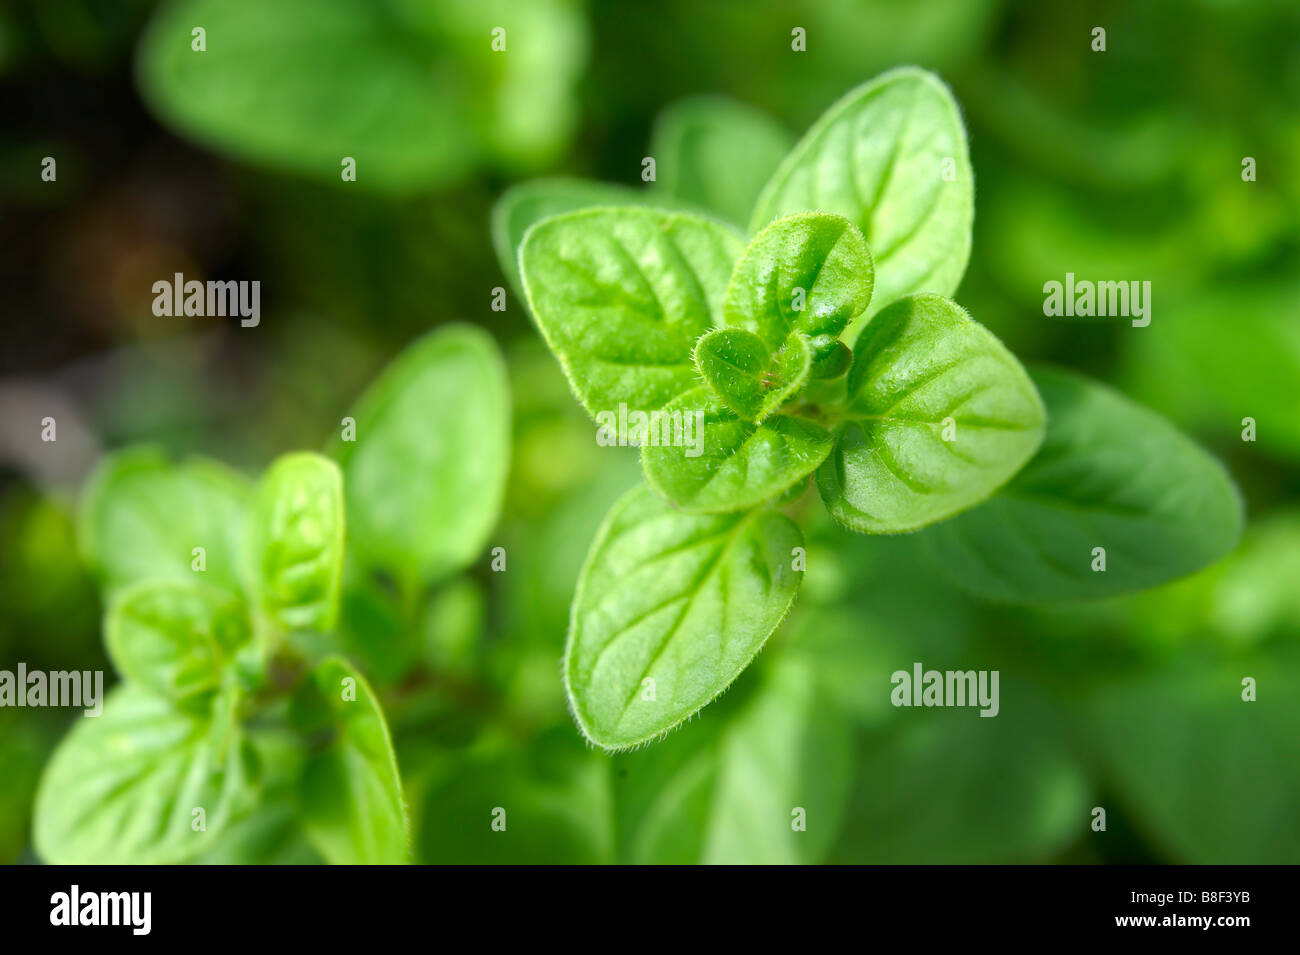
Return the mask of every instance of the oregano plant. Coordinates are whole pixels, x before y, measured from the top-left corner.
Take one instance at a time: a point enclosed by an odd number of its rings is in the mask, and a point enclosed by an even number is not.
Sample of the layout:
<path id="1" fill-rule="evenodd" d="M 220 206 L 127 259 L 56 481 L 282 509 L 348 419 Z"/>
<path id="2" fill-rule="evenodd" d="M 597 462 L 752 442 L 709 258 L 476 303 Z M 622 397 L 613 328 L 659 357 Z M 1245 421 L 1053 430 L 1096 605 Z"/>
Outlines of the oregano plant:
<path id="1" fill-rule="evenodd" d="M 665 159 L 683 166 L 653 192 L 568 180 L 542 180 L 511 189 L 494 212 L 494 237 L 508 273 L 519 281 L 533 319 L 583 407 L 603 429 L 641 421 L 625 443 L 639 444 L 644 481 L 614 506 L 592 544 L 573 602 L 563 673 L 572 712 L 588 740 L 610 751 L 634 747 L 662 736 L 721 694 L 760 651 L 791 609 L 808 565 L 800 525 L 810 481 L 833 519 L 852 533 L 887 534 L 921 531 L 941 569 L 964 587 L 1003 601 L 1073 600 L 1151 587 L 1213 562 L 1234 546 L 1243 521 L 1238 494 L 1220 465 L 1158 417 L 1084 377 L 1046 369 L 1032 373 L 954 299 L 970 254 L 974 199 L 966 136 L 957 106 L 944 83 L 923 70 L 895 69 L 849 93 L 812 126 L 753 197 L 746 230 L 736 220 L 737 184 L 756 180 L 754 168 L 691 175 L 692 142 L 719 143 L 718 136 L 671 140 Z M 728 108 L 725 123 L 769 125 Z M 1112 555 L 1099 573 L 1097 553 Z"/>
<path id="2" fill-rule="evenodd" d="M 39 856 L 51 863 L 172 863 L 192 861 L 266 861 L 267 829 L 286 826 L 321 858 L 334 863 L 399 863 L 410 859 L 410 823 L 392 738 L 379 695 L 357 661 L 400 656 L 406 641 L 419 640 L 432 589 L 478 560 L 499 517 L 509 457 L 509 401 L 503 362 L 489 336 L 470 326 L 446 326 L 408 347 L 350 410 L 327 455 L 304 450 L 277 457 L 255 484 L 217 462 L 195 457 L 177 464 L 154 448 L 128 448 L 105 458 L 82 495 L 80 545 L 104 588 L 106 649 L 120 678 L 98 717 L 79 720 L 46 766 L 36 799 L 34 837 Z M 369 611 L 363 628 L 344 621 L 345 609 L 361 604 Z M 406 634 L 388 634 L 372 622 L 396 619 Z"/>

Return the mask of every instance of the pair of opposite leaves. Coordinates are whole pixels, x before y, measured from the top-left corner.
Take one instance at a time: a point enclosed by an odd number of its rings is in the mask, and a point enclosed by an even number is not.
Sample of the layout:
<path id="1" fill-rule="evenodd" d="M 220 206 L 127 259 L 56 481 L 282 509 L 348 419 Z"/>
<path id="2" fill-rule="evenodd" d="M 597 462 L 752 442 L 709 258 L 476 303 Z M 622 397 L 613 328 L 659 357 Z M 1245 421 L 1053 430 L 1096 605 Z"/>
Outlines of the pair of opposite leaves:
<path id="1" fill-rule="evenodd" d="M 253 630 L 331 632 L 338 621 L 346 515 L 348 553 L 363 567 L 385 570 L 412 592 L 467 565 L 480 552 L 498 516 L 508 460 L 508 397 L 504 364 L 487 334 L 469 326 L 445 326 L 409 346 L 364 394 L 352 414 L 366 441 L 333 444 L 338 465 L 315 453 L 291 453 L 274 461 L 256 490 L 215 462 L 194 459 L 176 466 L 151 448 L 120 451 L 103 462 L 83 495 L 80 522 L 81 545 L 111 598 L 105 629 L 109 653 L 127 685 L 113 691 L 100 718 L 79 722 L 48 764 L 37 798 L 35 836 L 38 853 L 49 862 L 178 862 L 208 850 L 256 798 L 267 815 L 290 779 L 306 834 L 322 855 L 331 862 L 401 861 L 407 855 L 407 820 L 391 740 L 377 699 L 360 673 L 339 656 L 322 660 L 294 698 L 299 710 L 333 713 L 331 744 L 309 752 L 272 729 L 249 732 L 240 717 L 246 654 L 257 645 Z M 196 583 L 190 548 L 203 541 L 208 584 Z M 206 809 L 206 829 L 195 833 L 188 813 L 197 805 Z M 349 678 L 356 691 L 352 700 L 340 703 L 339 686 Z M 222 844 L 239 845 L 233 832 Z"/>
<path id="2" fill-rule="evenodd" d="M 746 246 L 735 230 L 715 221 L 686 213 L 627 207 L 583 210 L 545 220 L 530 231 L 521 251 L 524 282 L 539 325 L 583 404 L 593 416 L 618 413 L 621 407 L 651 414 L 651 432 L 642 452 L 647 483 L 682 512 L 719 513 L 748 509 L 770 500 L 817 471 L 819 487 L 833 516 L 855 530 L 880 533 L 913 530 L 979 503 L 1025 464 L 1041 441 L 1046 416 L 1028 375 L 999 341 L 955 304 L 935 294 L 908 295 L 874 315 L 861 329 L 852 357 L 840 336 L 866 312 L 874 285 L 873 259 L 859 230 L 844 217 L 823 213 L 802 213 L 774 220 Z"/>

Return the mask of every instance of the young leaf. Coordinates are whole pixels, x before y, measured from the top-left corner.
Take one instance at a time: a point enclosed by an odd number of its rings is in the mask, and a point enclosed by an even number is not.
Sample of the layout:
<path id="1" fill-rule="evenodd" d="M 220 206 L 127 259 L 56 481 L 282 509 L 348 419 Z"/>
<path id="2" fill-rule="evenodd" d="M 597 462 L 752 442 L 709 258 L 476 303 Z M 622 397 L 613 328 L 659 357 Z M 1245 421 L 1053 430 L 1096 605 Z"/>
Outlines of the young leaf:
<path id="1" fill-rule="evenodd" d="M 340 183 L 343 156 L 357 159 L 357 184 L 405 192 L 453 179 L 469 168 L 479 149 L 466 106 L 438 74 L 448 68 L 445 50 L 425 48 L 399 28 L 385 7 L 332 0 L 284 0 L 269 4 L 256 0 L 189 0 L 164 5 L 142 38 L 139 55 L 140 86 L 146 102 L 166 122 L 196 140 L 261 163 Z M 191 30 L 198 25 L 206 29 L 205 51 L 193 51 Z"/>
<path id="2" fill-rule="evenodd" d="M 337 621 L 344 546 L 343 486 L 340 470 L 332 461 L 314 453 L 302 452 L 281 456 L 270 467 L 259 486 L 249 530 L 250 590 L 257 608 L 287 630 L 331 631 Z"/>
<path id="3" fill-rule="evenodd" d="M 810 374 L 812 352 L 807 338 L 799 333 L 792 334 L 774 354 L 757 335 L 739 328 L 727 328 L 710 331 L 696 344 L 695 361 L 701 375 L 717 397 L 731 410 L 747 421 L 762 422 L 802 389 Z"/>
<path id="4" fill-rule="evenodd" d="M 826 459 L 834 443 L 832 434 L 813 422 L 794 415 L 777 414 L 756 425 L 737 417 L 706 387 L 699 387 L 679 397 L 660 412 L 667 422 L 681 422 L 681 433 L 691 436 L 692 440 L 663 440 L 665 430 L 675 436 L 675 426 L 662 427 L 642 449 L 642 466 L 648 484 L 676 507 L 691 513 L 714 513 L 746 509 L 773 498 L 816 470 Z"/>
<path id="5" fill-rule="evenodd" d="M 520 250 L 521 273 L 532 312 L 547 342 L 560 361 L 576 396 L 593 416 L 602 411 L 617 411 L 621 403 L 633 411 L 652 412 L 699 383 L 692 355 L 696 340 L 719 323 L 728 280 L 744 243 L 736 231 L 720 222 L 694 215 L 644 208 L 593 208 L 553 217 L 531 227 Z"/>
<path id="6" fill-rule="evenodd" d="M 656 120 L 649 153 L 657 159 L 656 193 L 691 203 L 739 225 L 746 225 L 760 190 L 793 145 L 793 137 L 775 119 L 752 107 L 720 96 L 706 95 L 680 100 L 667 107 Z"/>
<path id="7" fill-rule="evenodd" d="M 158 578 L 197 580 L 236 592 L 240 591 L 239 542 L 251 492 L 243 478 L 214 462 L 198 458 L 174 465 L 162 452 L 149 448 L 133 448 L 106 456 L 89 480 L 80 505 L 79 532 L 81 549 L 110 592 L 137 581 Z"/>
<path id="8" fill-rule="evenodd" d="M 716 517 L 694 517 L 678 513 L 640 486 L 616 503 L 592 545 L 575 596 L 564 665 L 565 682 L 571 706 L 582 732 L 594 743 L 608 749 L 626 749 L 665 733 L 717 697 L 748 664 L 788 612 L 803 575 L 792 568 L 792 550 L 803 542 L 798 528 L 787 517 L 765 510 Z"/>
<path id="9" fill-rule="evenodd" d="M 872 296 L 874 273 L 871 254 L 856 225 L 841 216 L 818 213 L 806 213 L 780 218 L 764 228 L 746 247 L 729 281 L 724 307 L 725 325 L 745 329 L 761 337 L 774 353 L 791 333 L 798 331 L 810 336 L 837 335 L 868 306 Z"/>
<path id="10" fill-rule="evenodd" d="M 133 585 L 120 593 L 109 608 L 105 624 L 106 647 L 120 675 L 176 703 L 188 702 L 220 688 L 224 671 L 238 649 L 250 639 L 251 631 L 247 611 L 242 601 L 227 592 L 195 582 L 156 580 Z"/>
<path id="11" fill-rule="evenodd" d="M 912 67 L 889 72 L 848 93 L 818 120 L 783 163 L 759 197 L 749 228 L 756 232 L 776 217 L 810 209 L 846 216 L 862 230 L 875 258 L 876 279 L 873 298 L 877 310 L 906 295 L 928 290 L 950 296 L 959 284 L 969 257 L 973 216 L 973 183 L 965 131 L 954 100 L 945 85 L 932 74 Z M 845 335 L 851 341 L 865 317 Z"/>
<path id="12" fill-rule="evenodd" d="M 1033 374 L 1048 409 L 1048 431 L 1037 457 L 989 503 L 925 534 L 926 544 L 941 568 L 962 586 L 997 601 L 1032 602 L 1100 597 L 1151 587 L 1190 573 L 1219 559 L 1234 547 L 1242 530 L 1242 503 L 1230 478 L 1216 461 L 1160 417 L 1097 382 L 1063 371 L 1040 369 Z"/>
<path id="13" fill-rule="evenodd" d="M 315 848 L 332 864 L 395 864 L 408 859 L 409 827 L 398 769 L 386 721 L 371 688 L 361 675 L 342 658 L 334 657 L 321 662 L 295 701 L 318 727 L 323 725 L 333 736 L 328 743 L 309 758 L 300 783 L 300 797 L 305 829 Z"/>
<path id="14" fill-rule="evenodd" d="M 226 696 L 217 696 L 211 714 L 187 712 L 142 687 L 126 684 L 111 692 L 99 718 L 78 719 L 47 765 L 36 798 L 34 837 L 37 853 L 49 864 L 175 864 L 204 851 L 252 801 L 250 760 Z M 203 827 L 194 825 L 202 809 Z"/>
<path id="15" fill-rule="evenodd" d="M 491 230 L 493 245 L 500 266 L 516 290 L 523 293 L 518 260 L 519 249 L 525 234 L 532 225 L 550 217 L 588 207 L 599 206 L 647 205 L 653 200 L 648 192 L 615 184 L 557 177 L 536 179 L 516 184 L 507 189 L 492 207 Z"/>
<path id="16" fill-rule="evenodd" d="M 349 548 L 367 567 L 384 570 L 411 588 L 434 582 L 471 564 L 482 551 L 499 517 L 509 460 L 509 394 L 503 362 L 492 339 L 479 328 L 447 325 L 409 346 L 364 394 L 351 414 L 356 426 L 355 441 L 335 441 L 334 451 L 344 471 Z"/>
<path id="17" fill-rule="evenodd" d="M 829 512 L 842 524 L 861 533 L 893 533 L 912 530 L 945 519 L 986 499 L 1028 461 L 1043 438 L 1043 406 L 1025 370 L 996 338 L 953 303 L 937 295 L 919 295 L 900 300 L 871 319 L 857 343 L 848 381 L 847 404 L 832 454 L 818 472 L 818 485 Z"/>
<path id="18" fill-rule="evenodd" d="M 851 728 L 839 708 L 827 700 L 823 685 L 809 666 L 782 658 L 763 673 L 759 684 L 738 707 L 688 726 L 652 749 L 616 756 L 615 804 L 622 861 L 637 864 L 791 864 L 820 862 L 835 843 L 852 779 L 853 743 Z"/>

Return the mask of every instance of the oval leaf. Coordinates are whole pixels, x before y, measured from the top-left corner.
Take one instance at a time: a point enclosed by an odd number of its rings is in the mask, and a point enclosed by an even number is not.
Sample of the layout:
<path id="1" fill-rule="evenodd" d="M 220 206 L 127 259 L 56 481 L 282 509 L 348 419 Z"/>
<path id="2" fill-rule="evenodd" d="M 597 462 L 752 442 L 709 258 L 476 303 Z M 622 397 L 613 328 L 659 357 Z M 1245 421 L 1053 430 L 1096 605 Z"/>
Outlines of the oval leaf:
<path id="1" fill-rule="evenodd" d="M 226 696 L 216 698 L 212 715 L 187 713 L 147 690 L 129 684 L 112 691 L 99 718 L 78 719 L 47 765 L 36 798 L 34 837 L 38 854 L 52 864 L 172 864 L 184 861 L 205 850 L 252 800 L 246 752 Z M 193 828 L 197 808 L 204 809 L 204 829 Z"/>
<path id="2" fill-rule="evenodd" d="M 737 231 L 719 222 L 690 214 L 631 207 L 587 209 L 543 220 L 527 233 L 520 252 L 521 271 L 531 310 L 547 342 L 560 361 L 575 394 L 593 416 L 605 412 L 657 410 L 698 383 L 692 348 L 703 334 L 719 324 L 727 282 L 744 245 Z"/>
<path id="3" fill-rule="evenodd" d="M 151 448 L 133 448 L 106 456 L 89 481 L 81 502 L 78 527 L 81 549 L 110 591 L 142 580 L 165 578 L 192 581 L 196 578 L 196 548 L 203 548 L 203 582 L 240 591 L 240 536 L 251 495 L 245 479 L 216 462 L 195 458 L 175 465 L 161 452 Z"/>
<path id="4" fill-rule="evenodd" d="M 482 551 L 499 517 L 509 462 L 509 395 L 504 366 L 494 342 L 484 331 L 468 326 L 446 326 L 410 345 L 363 395 L 352 414 L 356 425 L 356 440 L 335 442 L 336 456 L 344 470 L 349 549 L 368 567 L 385 571 L 411 589 L 451 575 L 473 562 Z"/>
<path id="5" fill-rule="evenodd" d="M 953 303 L 935 294 L 903 299 L 873 317 L 858 341 L 848 383 L 848 405 L 832 454 L 818 473 L 818 485 L 830 513 L 842 524 L 862 533 L 893 533 L 912 530 L 947 518 L 986 499 L 1030 459 L 1043 437 L 1043 406 L 1025 370 L 998 340 Z"/>
<path id="6" fill-rule="evenodd" d="M 1234 547 L 1242 531 L 1242 508 L 1238 492 L 1222 466 L 1162 418 L 1103 385 L 1071 373 L 1040 368 L 1033 374 L 1048 409 L 1048 429 L 1041 450 L 1023 471 L 989 503 L 925 534 L 930 553 L 949 576 L 966 588 L 997 601 L 1033 602 L 1101 597 L 1155 586 L 1192 572 L 1219 559 Z M 1093 570 L 1099 563 L 1095 548 L 1104 548 L 1105 570 Z"/>
<path id="7" fill-rule="evenodd" d="M 222 590 L 191 582 L 158 580 L 131 586 L 117 597 L 106 616 L 105 633 L 107 649 L 119 674 L 177 703 L 220 689 L 223 673 L 238 649 L 250 639 L 251 631 L 247 612 L 241 600 Z"/>
<path id="8" fill-rule="evenodd" d="M 343 487 L 340 471 L 332 461 L 317 454 L 304 452 L 282 456 L 273 463 L 258 489 L 250 535 L 251 591 L 260 610 L 286 629 L 329 631 L 337 621 L 344 543 Z"/>
<path id="9" fill-rule="evenodd" d="M 801 390 L 809 378 L 811 367 L 811 346 L 803 335 L 793 333 L 773 355 L 759 336 L 738 328 L 714 330 L 703 337 L 696 346 L 695 360 L 701 375 L 717 397 L 730 409 L 746 421 L 761 422 Z"/>
<path id="10" fill-rule="evenodd" d="M 835 442 L 831 433 L 811 421 L 792 415 L 775 415 L 756 425 L 740 418 L 717 399 L 708 387 L 700 387 L 682 396 L 658 413 L 662 427 L 654 428 L 656 417 L 651 417 L 650 439 L 642 448 L 642 465 L 648 485 L 678 508 L 691 513 L 715 513 L 747 509 L 775 497 L 817 469 L 825 461 Z"/>
<path id="11" fill-rule="evenodd" d="M 836 335 L 867 308 L 872 296 L 874 272 L 871 254 L 859 230 L 845 217 L 820 213 L 806 213 L 780 218 L 763 229 L 747 246 L 731 276 L 724 305 L 724 316 L 727 326 L 747 329 L 763 339 L 771 351 L 777 351 L 793 331 L 811 336 Z"/>
<path id="12" fill-rule="evenodd" d="M 409 826 L 396 759 L 386 721 L 370 686 L 348 662 L 337 657 L 322 661 L 295 703 L 314 714 L 331 735 L 330 743 L 310 756 L 301 779 L 300 795 L 305 829 L 311 842 L 327 861 L 336 864 L 393 864 L 407 861 L 409 849 Z"/>
<path id="13" fill-rule="evenodd" d="M 142 39 L 139 54 L 140 86 L 146 100 L 163 121 L 200 142 L 267 165 L 340 183 L 343 156 L 357 159 L 356 182 L 362 185 L 406 192 L 457 177 L 474 161 L 479 147 L 468 112 L 441 75 L 448 67 L 446 49 L 427 45 L 392 20 L 392 12 L 381 6 L 332 0 L 189 0 L 164 5 Z M 205 51 L 193 51 L 191 30 L 198 25 L 206 29 Z"/>
<path id="14" fill-rule="evenodd" d="M 575 597 L 564 665 L 566 687 L 577 722 L 589 740 L 607 749 L 624 749 L 657 737 L 691 716 L 721 693 L 750 662 L 790 609 L 803 574 L 792 569 L 792 549 L 802 545 L 802 535 L 790 519 L 768 510 L 708 518 L 679 514 L 641 486 L 624 496 L 610 512 L 587 557 Z"/>
<path id="15" fill-rule="evenodd" d="M 891 71 L 847 94 L 817 121 L 774 175 L 759 198 L 750 226 L 755 232 L 777 217 L 811 209 L 848 217 L 863 232 L 875 258 L 875 306 L 877 310 L 906 295 L 927 290 L 950 296 L 959 285 L 969 257 L 973 216 L 973 183 L 965 131 L 956 104 L 946 86 L 934 75 L 913 67 Z"/>

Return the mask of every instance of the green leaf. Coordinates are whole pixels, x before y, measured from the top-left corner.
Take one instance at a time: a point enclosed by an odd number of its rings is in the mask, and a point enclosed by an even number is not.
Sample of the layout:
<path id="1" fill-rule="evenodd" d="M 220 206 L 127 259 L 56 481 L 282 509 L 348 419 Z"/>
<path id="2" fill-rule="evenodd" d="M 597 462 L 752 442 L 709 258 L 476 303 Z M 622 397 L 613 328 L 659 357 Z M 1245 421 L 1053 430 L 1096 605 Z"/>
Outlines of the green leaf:
<path id="1" fill-rule="evenodd" d="M 184 861 L 207 849 L 252 800 L 250 762 L 227 695 L 217 696 L 211 714 L 188 713 L 144 688 L 127 684 L 111 692 L 99 718 L 78 718 L 45 769 L 36 798 L 34 835 L 37 853 L 52 864 L 171 864 Z M 204 827 L 198 827 L 200 807 Z"/>
<path id="2" fill-rule="evenodd" d="M 617 412 L 621 403 L 632 411 L 652 412 L 699 383 L 692 357 L 696 340 L 719 324 L 727 283 L 744 244 L 738 233 L 722 223 L 695 215 L 644 208 L 592 208 L 549 218 L 530 228 L 520 251 L 521 272 L 532 312 L 548 344 L 560 361 L 576 396 L 593 416 L 603 411 Z"/>
<path id="3" fill-rule="evenodd" d="M 299 788 L 305 830 L 316 849 L 332 864 L 394 864 L 408 860 L 409 827 L 398 769 L 386 721 L 370 686 L 360 674 L 342 658 L 334 657 L 321 662 L 294 703 L 330 732 L 330 742 L 309 757 Z"/>
<path id="4" fill-rule="evenodd" d="M 592 206 L 648 205 L 654 201 L 649 192 L 614 184 L 557 177 L 536 179 L 514 185 L 507 189 L 494 204 L 491 219 L 491 229 L 493 245 L 499 264 L 515 289 L 522 292 L 518 255 L 525 233 L 530 227 L 546 218 Z"/>
<path id="5" fill-rule="evenodd" d="M 777 496 L 817 469 L 826 459 L 834 443 L 832 434 L 811 421 L 792 415 L 776 415 L 756 425 L 737 417 L 704 385 L 681 396 L 661 411 L 664 421 L 681 423 L 652 430 L 652 440 L 642 447 L 642 466 L 648 484 L 676 507 L 690 513 L 718 513 L 749 508 Z M 678 433 L 690 438 L 678 440 Z"/>
<path id="6" fill-rule="evenodd" d="M 486 157 L 508 168 L 533 167 L 551 162 L 567 141 L 578 114 L 572 88 L 586 61 L 586 28 L 579 4 L 570 0 L 387 0 L 377 4 L 350 0 L 175 0 L 162 6 L 140 42 L 137 69 L 143 99 L 165 123 L 198 142 L 242 158 L 340 185 L 400 194 L 453 182 Z M 194 51 L 191 32 L 197 25 L 206 29 L 206 50 Z M 355 183 L 341 179 L 343 157 L 356 159 Z M 503 30 L 504 51 L 493 49 L 496 28 Z"/>
<path id="7" fill-rule="evenodd" d="M 287 630 L 332 631 L 337 620 L 344 551 L 343 477 L 335 463 L 316 453 L 300 452 L 281 456 L 270 466 L 259 487 L 249 531 L 250 589 L 258 610 Z"/>
<path id="8" fill-rule="evenodd" d="M 853 759 L 852 732 L 842 712 L 825 698 L 824 688 L 810 667 L 783 659 L 761 674 L 759 683 L 737 707 L 704 721 L 696 721 L 652 749 L 615 756 L 615 799 L 622 861 L 641 864 L 788 864 L 820 862 L 836 841 L 852 779 Z"/>
<path id="9" fill-rule="evenodd" d="M 106 456 L 87 483 L 79 509 L 80 548 L 110 591 L 145 579 L 162 578 L 204 582 L 238 592 L 240 588 L 240 538 L 251 495 L 246 480 L 215 462 L 196 458 L 174 465 L 162 452 L 149 448 L 133 448 Z M 195 547 L 203 547 L 203 571 L 196 570 Z"/>
<path id="10" fill-rule="evenodd" d="M 493 340 L 479 328 L 455 325 L 441 328 L 408 347 L 364 394 L 351 414 L 356 423 L 355 441 L 337 441 L 333 447 L 344 472 L 349 548 L 366 566 L 386 571 L 409 588 L 431 583 L 468 566 L 480 555 L 498 520 L 509 462 L 510 399 L 503 362 Z"/>
<path id="11" fill-rule="evenodd" d="M 749 226 L 754 233 L 778 216 L 810 210 L 841 214 L 859 226 L 874 255 L 876 272 L 874 300 L 877 310 L 906 295 L 927 291 L 950 295 L 957 289 L 969 258 L 973 212 L 973 183 L 965 131 L 954 100 L 945 85 L 932 74 L 912 67 L 890 71 L 847 94 L 819 119 L 781 165 L 759 198 Z"/>
<path id="12" fill-rule="evenodd" d="M 583 732 L 593 743 L 608 749 L 624 749 L 657 737 L 691 716 L 725 689 L 748 664 L 789 611 L 803 574 L 792 569 L 792 549 L 802 544 L 802 535 L 790 519 L 767 510 L 711 518 L 679 514 L 640 486 L 614 505 L 591 548 L 575 595 L 563 673 L 571 707 Z"/>
<path id="13" fill-rule="evenodd" d="M 874 269 L 870 251 L 855 225 L 841 216 L 818 213 L 807 213 L 780 218 L 765 227 L 746 247 L 730 279 L 724 305 L 725 325 L 746 329 L 762 338 L 770 350 L 776 351 L 794 331 L 810 336 L 837 335 L 868 306 L 872 296 Z"/>
<path id="14" fill-rule="evenodd" d="M 1001 680 L 999 715 L 984 719 L 971 707 L 911 711 L 891 730 L 868 738 L 857 763 L 858 783 L 847 814 L 837 859 L 861 864 L 989 864 L 1041 862 L 1052 858 L 1068 845 L 1089 836 L 1090 783 L 1078 762 L 1070 755 L 1068 731 L 1057 711 L 1008 680 Z M 884 683 L 871 691 L 887 695 L 891 687 Z"/>
<path id="15" fill-rule="evenodd" d="M 819 335 L 809 340 L 813 354 L 810 372 L 812 379 L 835 379 L 845 374 L 851 367 L 853 352 L 841 341 L 832 335 Z"/>
<path id="16" fill-rule="evenodd" d="M 1300 683 L 1300 668 L 1293 657 L 1279 660 L 1251 657 L 1212 665 L 1197 664 L 1171 672 L 1141 675 L 1103 688 L 1089 702 L 1087 710 L 1092 731 L 1121 802 L 1135 816 L 1145 835 L 1181 863 L 1227 865 L 1293 865 L 1300 861 L 1300 818 L 1294 809 L 1300 800 L 1300 763 L 1283 755 L 1293 752 L 1300 711 L 1295 689 Z M 1256 699 L 1251 703 L 1242 699 L 1244 677 L 1255 679 Z"/>
<path id="17" fill-rule="evenodd" d="M 728 408 L 747 421 L 762 422 L 801 390 L 810 375 L 812 349 L 806 337 L 798 333 L 791 334 L 774 355 L 757 335 L 739 328 L 730 328 L 711 331 L 696 344 L 695 360 L 700 373 L 713 392 Z"/>
<path id="18" fill-rule="evenodd" d="M 656 158 L 657 178 L 655 191 L 694 204 L 740 226 L 747 223 L 759 192 L 793 145 L 793 136 L 770 116 L 749 106 L 721 96 L 704 95 L 680 100 L 666 107 L 656 121 L 649 154 Z"/>
<path id="19" fill-rule="evenodd" d="M 1163 419 L 1107 387 L 1071 373 L 1041 368 L 1033 374 L 1048 409 L 1048 430 L 1039 454 L 999 495 L 985 505 L 927 533 L 926 543 L 941 568 L 959 584 L 992 600 L 1032 602 L 1100 597 L 1156 586 L 1215 562 L 1235 546 L 1242 528 L 1242 505 L 1234 485 L 1222 466 Z M 1105 571 L 1093 571 L 1098 547 L 1105 548 Z"/>
<path id="20" fill-rule="evenodd" d="M 157 580 L 136 584 L 118 594 L 108 612 L 105 624 L 105 642 L 116 669 L 124 677 L 176 703 L 188 702 L 220 689 L 226 667 L 231 663 L 238 649 L 248 641 L 252 632 L 244 602 L 225 591 L 194 582 Z"/>
<path id="21" fill-rule="evenodd" d="M 861 533 L 893 533 L 912 530 L 951 516 L 986 499 L 1028 461 L 1043 438 L 1043 406 L 1025 370 L 997 339 L 952 302 L 934 294 L 906 297 L 873 317 L 857 342 L 853 367 L 849 373 L 847 405 L 832 454 L 818 472 L 818 486 L 829 511 L 837 521 Z"/>
<path id="22" fill-rule="evenodd" d="M 343 156 L 357 159 L 357 184 L 406 192 L 454 179 L 470 167 L 479 148 L 465 103 L 453 92 L 454 54 L 405 33 L 384 4 L 351 3 L 344 0 L 186 0 L 164 5 L 141 40 L 138 64 L 141 90 L 146 102 L 164 122 L 199 142 L 263 164 L 340 183 Z M 200 25 L 206 30 L 206 52 L 193 51 L 191 30 Z"/>

